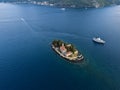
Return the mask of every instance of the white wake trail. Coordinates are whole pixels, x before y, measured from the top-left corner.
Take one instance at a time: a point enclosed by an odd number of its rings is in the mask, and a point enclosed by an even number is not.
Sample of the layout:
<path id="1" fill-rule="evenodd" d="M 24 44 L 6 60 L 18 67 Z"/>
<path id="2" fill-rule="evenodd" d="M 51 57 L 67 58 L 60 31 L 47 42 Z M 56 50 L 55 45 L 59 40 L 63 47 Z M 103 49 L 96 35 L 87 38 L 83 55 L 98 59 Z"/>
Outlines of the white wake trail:
<path id="1" fill-rule="evenodd" d="M 24 18 L 20 18 L 21 21 L 32 31 L 33 31 L 32 27 L 30 26 Z"/>

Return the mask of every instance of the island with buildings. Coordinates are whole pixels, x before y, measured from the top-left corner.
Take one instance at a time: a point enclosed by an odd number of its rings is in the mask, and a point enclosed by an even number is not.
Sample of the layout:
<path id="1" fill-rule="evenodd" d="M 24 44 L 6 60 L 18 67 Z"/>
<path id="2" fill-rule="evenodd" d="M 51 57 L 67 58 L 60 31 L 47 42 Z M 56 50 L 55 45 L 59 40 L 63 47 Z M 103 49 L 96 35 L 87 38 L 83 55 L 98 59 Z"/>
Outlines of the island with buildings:
<path id="1" fill-rule="evenodd" d="M 57 53 L 63 58 L 64 58 L 69 61 L 72 62 L 78 62 L 83 60 L 84 58 L 82 54 L 76 49 L 74 45 L 67 43 L 61 40 L 54 40 L 52 43 L 52 49 Z"/>

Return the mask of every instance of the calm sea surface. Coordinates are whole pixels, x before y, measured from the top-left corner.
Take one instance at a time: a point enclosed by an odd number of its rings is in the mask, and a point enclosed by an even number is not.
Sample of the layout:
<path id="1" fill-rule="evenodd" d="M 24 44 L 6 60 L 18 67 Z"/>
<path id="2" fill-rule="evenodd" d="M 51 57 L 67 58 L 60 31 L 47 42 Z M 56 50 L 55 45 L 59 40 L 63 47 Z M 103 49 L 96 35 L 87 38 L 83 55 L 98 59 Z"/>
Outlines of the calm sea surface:
<path id="1" fill-rule="evenodd" d="M 120 90 L 120 30 L 120 6 L 109 7 L 96 9 L 67 9 L 63 12 L 60 8 L 41 6 L 29 4 L 7 4 L 1 3 L 0 6 L 0 90 Z M 67 42 L 72 43 L 80 50 L 85 57 L 85 61 L 75 64 L 66 61 L 60 57 L 51 49 L 50 44 L 53 39 L 61 39 Z M 99 45 L 92 42 L 92 38 L 98 36 L 99 36 L 106 41 L 106 45 Z"/>

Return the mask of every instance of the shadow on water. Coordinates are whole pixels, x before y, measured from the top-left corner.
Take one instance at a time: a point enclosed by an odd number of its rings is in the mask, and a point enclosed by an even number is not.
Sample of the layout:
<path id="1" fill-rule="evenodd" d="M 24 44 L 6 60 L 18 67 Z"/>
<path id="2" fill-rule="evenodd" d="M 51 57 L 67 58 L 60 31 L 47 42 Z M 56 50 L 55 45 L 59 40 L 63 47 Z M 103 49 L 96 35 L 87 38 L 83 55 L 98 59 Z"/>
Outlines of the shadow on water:
<path id="1" fill-rule="evenodd" d="M 82 81 L 80 80 L 84 80 L 85 79 L 82 78 L 86 78 L 85 80 L 87 79 L 89 78 L 92 84 L 92 86 L 94 82 L 95 84 L 96 85 L 96 82 L 98 86 L 95 86 L 97 89 L 98 90 L 98 89 L 101 90 L 119 90 L 119 88 L 117 84 L 116 80 L 114 80 L 112 76 L 105 71 L 104 68 L 103 68 L 98 65 L 92 60 L 94 58 L 87 58 L 87 56 L 85 56 L 85 59 L 78 63 L 75 63 L 67 61 L 64 59 L 60 57 L 57 62 L 63 65 L 65 65 L 65 67 L 69 68 L 72 74 L 74 74 L 77 79 L 78 77 L 78 83 Z M 97 44 L 93 42 L 95 45 L 99 45 Z M 89 83 L 87 81 L 83 81 L 85 82 Z M 79 76 L 82 75 L 84 76 Z"/>
<path id="2" fill-rule="evenodd" d="M 105 72 L 108 72 L 106 71 L 102 68 L 97 65 L 96 63 L 91 60 L 92 59 L 94 58 L 89 58 L 89 60 L 86 56 L 84 60 L 78 63 L 74 63 L 67 61 L 61 57 L 59 58 L 61 59 L 58 59 L 57 63 L 61 64 L 70 69 L 71 73 L 75 75 L 73 76 L 79 79 L 77 79 L 79 84 L 80 81 L 80 84 L 82 79 L 84 82 L 90 83 L 91 81 L 92 86 L 94 82 L 95 84 L 96 85 L 97 82 L 97 86 L 95 86 L 97 88 L 97 90 L 99 89 L 100 90 L 119 90 L 117 86 L 118 86 L 116 82 L 113 78 L 112 76 Z M 89 82 L 83 80 L 86 80 L 89 79 Z M 84 79 L 85 78 L 87 79 Z"/>
<path id="3" fill-rule="evenodd" d="M 110 75 L 106 73 L 108 71 L 106 71 L 103 69 L 102 69 L 94 63 L 90 63 L 89 59 L 86 58 L 86 59 L 82 61 L 79 63 L 72 63 L 68 62 L 68 65 L 72 66 L 72 69 L 78 72 L 79 74 L 84 73 L 86 74 L 84 75 L 88 75 L 84 77 L 86 78 L 90 77 L 88 78 L 96 82 L 98 82 L 100 86 L 103 85 L 101 86 L 105 86 L 100 89 L 101 90 L 101 89 L 104 90 L 104 89 L 111 90 L 118 90 L 119 87 L 116 86 L 118 86 L 116 82 L 111 75 Z M 79 76 L 78 77 L 79 79 Z"/>

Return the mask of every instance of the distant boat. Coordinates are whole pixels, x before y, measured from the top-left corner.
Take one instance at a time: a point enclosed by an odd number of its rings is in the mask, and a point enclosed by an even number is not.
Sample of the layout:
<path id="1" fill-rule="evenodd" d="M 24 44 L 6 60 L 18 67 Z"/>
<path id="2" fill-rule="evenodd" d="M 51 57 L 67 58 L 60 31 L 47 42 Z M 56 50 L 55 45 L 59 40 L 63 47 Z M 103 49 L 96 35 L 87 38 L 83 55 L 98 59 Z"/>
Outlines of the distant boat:
<path id="1" fill-rule="evenodd" d="M 106 42 L 100 38 L 101 37 L 95 38 L 94 36 L 93 41 L 100 44 L 104 44 Z"/>
<path id="2" fill-rule="evenodd" d="M 20 18 L 21 21 L 25 21 L 24 18 Z"/>
<path id="3" fill-rule="evenodd" d="M 61 8 L 61 10 L 65 11 L 66 9 L 65 8 Z"/>

